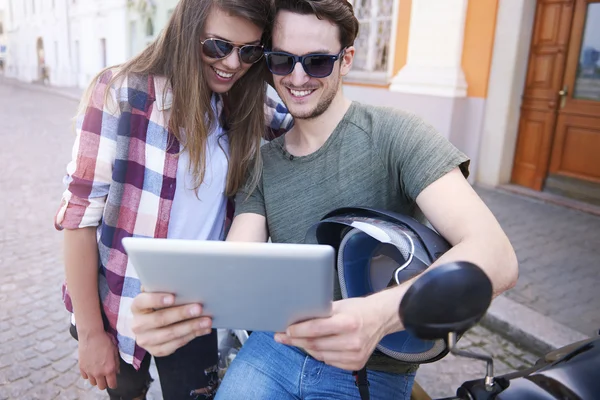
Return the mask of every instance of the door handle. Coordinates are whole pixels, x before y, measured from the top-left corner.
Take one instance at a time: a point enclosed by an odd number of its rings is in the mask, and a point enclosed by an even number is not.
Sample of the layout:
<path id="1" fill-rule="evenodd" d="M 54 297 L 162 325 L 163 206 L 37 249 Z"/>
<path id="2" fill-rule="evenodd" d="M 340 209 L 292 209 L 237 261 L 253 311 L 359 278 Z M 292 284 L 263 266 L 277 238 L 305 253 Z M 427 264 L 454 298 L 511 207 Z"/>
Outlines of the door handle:
<path id="1" fill-rule="evenodd" d="M 564 108 L 566 101 L 568 93 L 568 85 L 564 85 L 563 87 L 558 93 L 560 97 L 560 104 L 559 108 L 561 109 Z"/>

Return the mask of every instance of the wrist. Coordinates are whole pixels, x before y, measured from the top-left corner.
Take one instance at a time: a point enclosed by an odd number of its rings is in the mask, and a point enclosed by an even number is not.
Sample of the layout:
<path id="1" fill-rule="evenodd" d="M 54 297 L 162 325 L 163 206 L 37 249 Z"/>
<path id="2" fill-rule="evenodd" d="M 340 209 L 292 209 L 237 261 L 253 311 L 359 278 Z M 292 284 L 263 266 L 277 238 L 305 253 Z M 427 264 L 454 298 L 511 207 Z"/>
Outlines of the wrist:
<path id="1" fill-rule="evenodd" d="M 102 319 L 100 318 L 96 321 L 88 319 L 80 319 L 76 318 L 76 322 L 75 326 L 77 334 L 79 340 L 88 340 L 101 334 L 105 333 L 104 325 Z"/>
<path id="2" fill-rule="evenodd" d="M 382 337 L 389 334 L 400 331 L 404 329 L 402 322 L 399 315 L 399 305 L 406 290 L 403 286 L 398 286 L 393 288 L 387 289 L 369 296 L 373 305 L 373 310 L 376 317 L 378 325 L 382 332 Z"/>

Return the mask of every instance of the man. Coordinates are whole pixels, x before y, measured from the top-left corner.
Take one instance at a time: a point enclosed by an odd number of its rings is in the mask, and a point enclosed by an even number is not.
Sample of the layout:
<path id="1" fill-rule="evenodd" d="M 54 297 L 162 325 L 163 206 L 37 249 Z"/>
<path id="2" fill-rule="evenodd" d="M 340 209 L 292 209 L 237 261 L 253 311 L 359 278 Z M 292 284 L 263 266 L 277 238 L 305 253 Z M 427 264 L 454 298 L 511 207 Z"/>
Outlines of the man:
<path id="1" fill-rule="evenodd" d="M 496 295 L 513 286 L 517 277 L 516 257 L 508 239 L 491 213 L 466 181 L 468 159 L 424 122 L 411 114 L 351 102 L 342 94 L 342 78 L 350 71 L 355 52 L 353 45 L 359 27 L 351 6 L 346 0 L 279 0 L 272 41 L 272 51 L 266 53 L 267 63 L 274 76 L 275 88 L 295 120 L 292 131 L 262 147 L 264 166 L 261 179 L 255 190 L 249 187 L 238 194 L 235 217 L 227 240 L 265 242 L 270 235 L 272 242 L 301 243 L 308 228 L 332 209 L 347 206 L 364 206 L 411 214 L 417 206 L 429 221 L 453 246 L 432 267 L 448 261 L 465 260 L 481 266 L 491 279 Z M 409 283 L 365 297 L 335 301 L 331 318 L 312 320 L 290 326 L 286 333 L 269 334 L 261 332 L 253 333 L 232 364 L 217 394 L 218 398 L 229 399 L 360 398 L 351 371 L 367 366 L 372 398 L 409 398 L 416 369 L 373 351 L 384 335 L 404 329 L 396 311 Z M 152 353 L 169 354 L 198 335 L 206 334 L 210 328 L 210 319 L 201 316 L 201 305 L 190 305 L 152 311 L 174 303 L 171 295 L 143 294 L 134 300 L 133 311 L 138 343 Z"/>

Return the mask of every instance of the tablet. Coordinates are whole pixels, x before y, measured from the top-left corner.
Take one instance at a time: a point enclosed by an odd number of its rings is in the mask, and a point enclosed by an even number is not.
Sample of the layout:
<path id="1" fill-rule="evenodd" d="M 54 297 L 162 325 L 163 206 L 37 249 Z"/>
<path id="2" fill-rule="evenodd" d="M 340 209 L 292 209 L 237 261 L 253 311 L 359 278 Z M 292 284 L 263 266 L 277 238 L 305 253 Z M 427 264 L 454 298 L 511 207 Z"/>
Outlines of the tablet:
<path id="1" fill-rule="evenodd" d="M 175 294 L 175 304 L 199 303 L 203 304 L 205 314 L 213 317 L 213 328 L 284 332 L 290 324 L 313 318 L 330 316 L 333 298 L 335 250 L 328 245 L 257 243 L 142 238 L 124 238 L 122 243 L 145 291 L 150 292 L 163 292 Z"/>

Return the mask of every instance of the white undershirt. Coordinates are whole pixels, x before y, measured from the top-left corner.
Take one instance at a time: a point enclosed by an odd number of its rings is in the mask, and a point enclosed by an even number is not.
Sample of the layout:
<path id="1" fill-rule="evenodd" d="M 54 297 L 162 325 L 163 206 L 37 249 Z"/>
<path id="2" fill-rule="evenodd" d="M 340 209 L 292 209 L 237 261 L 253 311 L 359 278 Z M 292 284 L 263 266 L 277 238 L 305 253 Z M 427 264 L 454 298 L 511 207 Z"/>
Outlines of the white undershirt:
<path id="1" fill-rule="evenodd" d="M 227 199 L 225 195 L 226 181 L 228 169 L 228 155 L 229 149 L 227 136 L 223 135 L 222 126 L 218 125 L 208 136 L 206 146 L 206 159 L 204 180 L 197 192 L 193 190 L 194 180 L 189 168 L 189 155 L 188 151 L 183 152 L 179 157 L 176 178 L 176 189 L 171 211 L 167 237 L 175 239 L 206 240 L 219 240 L 223 229 L 226 210 Z M 213 110 L 216 111 L 215 98 L 213 97 Z"/>

